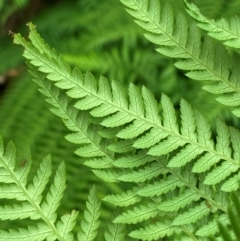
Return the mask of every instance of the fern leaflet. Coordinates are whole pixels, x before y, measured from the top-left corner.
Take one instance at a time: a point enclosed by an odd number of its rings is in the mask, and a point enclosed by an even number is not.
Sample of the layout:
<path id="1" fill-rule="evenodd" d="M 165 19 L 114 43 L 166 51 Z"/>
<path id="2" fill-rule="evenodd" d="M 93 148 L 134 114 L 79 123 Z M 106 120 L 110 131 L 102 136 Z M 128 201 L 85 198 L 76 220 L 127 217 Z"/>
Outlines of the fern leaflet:
<path id="1" fill-rule="evenodd" d="M 234 48 L 239 49 L 240 43 L 240 35 L 239 31 L 240 25 L 240 17 L 236 15 L 237 16 L 231 17 L 228 21 L 228 19 L 222 17 L 221 19 L 216 21 L 207 19 L 200 11 L 197 6 L 192 3 L 191 4 L 189 3 L 185 0 L 185 1 L 187 8 L 186 10 L 190 16 L 198 22 L 197 26 L 203 29 L 208 32 L 209 36 L 210 36 L 218 40 L 223 41 L 224 45 Z"/>
<path id="2" fill-rule="evenodd" d="M 101 204 L 99 199 L 98 199 L 96 194 L 95 187 L 93 187 L 90 191 L 89 195 L 89 199 L 86 205 L 88 207 L 87 208 L 84 212 L 84 218 L 86 219 L 81 222 L 82 231 L 78 233 L 78 240 L 79 240 L 89 241 L 94 240 L 95 236 L 96 238 L 98 226 L 100 225 L 100 221 L 98 220 L 100 215 L 100 208 Z"/>

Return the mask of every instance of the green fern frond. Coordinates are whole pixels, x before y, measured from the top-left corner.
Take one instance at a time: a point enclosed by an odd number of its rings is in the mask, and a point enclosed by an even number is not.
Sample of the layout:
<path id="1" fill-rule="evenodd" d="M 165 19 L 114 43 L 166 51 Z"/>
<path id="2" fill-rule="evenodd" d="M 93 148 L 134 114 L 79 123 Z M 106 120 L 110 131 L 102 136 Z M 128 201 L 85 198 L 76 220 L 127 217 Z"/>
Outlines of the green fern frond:
<path id="1" fill-rule="evenodd" d="M 65 125 L 69 130 L 73 132 L 65 137 L 69 142 L 80 145 L 80 147 L 74 152 L 79 156 L 87 158 L 95 158 L 97 159 L 86 160 L 85 164 L 89 166 L 94 166 L 95 162 L 99 162 L 101 159 L 102 167 L 103 168 L 111 167 L 113 161 L 110 152 L 106 149 L 106 145 L 101 141 L 102 137 L 96 133 L 101 130 L 92 124 L 88 123 L 89 115 L 87 112 L 79 112 L 69 104 L 70 100 L 65 93 L 61 92 L 47 80 L 46 81 L 45 75 L 38 72 L 33 68 L 29 65 L 30 72 L 34 78 L 34 80 L 40 88 L 40 92 L 44 94 L 47 98 L 46 101 L 54 107 L 50 109 L 55 115 L 61 118 Z M 100 168 L 99 164 L 97 168 Z"/>
<path id="2" fill-rule="evenodd" d="M 151 218 L 156 217 L 159 213 L 158 205 L 155 203 L 153 203 L 149 202 L 148 204 L 144 206 L 142 205 L 135 207 L 131 210 L 124 212 L 120 215 L 117 216 L 114 221 L 116 223 L 137 224 L 135 223 L 142 222 L 143 220 L 147 220 Z"/>
<path id="3" fill-rule="evenodd" d="M 90 191 L 88 201 L 86 204 L 87 208 L 84 212 L 84 219 L 81 223 L 82 231 L 81 230 L 78 234 L 78 240 L 80 241 L 84 240 L 85 241 L 89 241 L 94 240 L 97 234 L 97 230 L 100 224 L 100 221 L 98 220 L 100 215 L 100 209 L 101 205 L 100 201 L 97 196 L 96 193 L 95 187 L 93 187 Z"/>
<path id="4" fill-rule="evenodd" d="M 55 175 L 54 180 L 47 193 L 45 199 L 43 199 L 43 191 L 45 190 L 52 172 L 51 161 L 50 155 L 43 159 L 36 174 L 31 184 L 27 185 L 27 179 L 31 166 L 31 156 L 17 167 L 15 157 L 15 146 L 10 142 L 5 150 L 4 150 L 2 138 L 0 141 L 0 165 L 1 197 L 3 199 L 10 199 L 20 201 L 14 204 L 1 206 L 0 220 L 11 220 L 24 219 L 28 219 L 41 221 L 34 226 L 26 228 L 3 230 L 0 231 L 0 240 L 46 240 L 44 239 L 52 240 L 73 240 L 72 228 L 74 228 L 78 212 L 74 210 L 70 214 L 66 214 L 60 217 L 58 221 L 56 211 L 60 204 L 65 187 L 66 177 L 64 162 L 59 165 Z"/>
<path id="5" fill-rule="evenodd" d="M 239 196 L 237 192 L 234 192 L 232 195 L 231 200 L 232 198 L 232 205 L 228 210 L 229 219 L 227 220 L 225 219 L 224 221 L 223 219 L 219 220 L 218 224 L 221 236 L 221 237 L 218 238 L 225 241 L 235 241 L 239 240 L 240 236 L 239 226 L 238 225 L 240 221 L 239 216 L 240 218 L 240 205 Z M 232 227 L 232 230 L 229 231 L 229 225 L 233 226 Z M 216 240 L 216 238 L 211 237 L 210 240 Z M 229 221 L 230 219 L 230 223 Z"/>
<path id="6" fill-rule="evenodd" d="M 201 39 L 201 35 L 199 29 L 193 24 L 189 29 L 186 18 L 180 13 L 175 20 L 173 11 L 170 5 L 168 4 L 161 8 L 159 0 L 155 0 L 151 1 L 147 0 L 120 0 L 127 8 L 130 15 L 134 17 L 136 23 L 148 32 L 144 36 L 159 47 L 156 49 L 158 52 L 171 58 L 175 58 L 180 59 L 174 64 L 178 68 L 187 71 L 187 76 L 192 79 L 203 81 L 211 81 L 209 85 L 205 85 L 203 88 L 207 91 L 214 94 L 220 94 L 220 97 L 216 100 L 225 105 L 239 107 L 240 90 L 237 83 L 239 73 L 239 69 L 233 64 L 229 64 L 232 62 L 239 63 L 239 56 L 234 55 L 231 59 L 224 47 L 214 42 L 209 38 L 205 38 L 202 44 Z M 233 111 L 236 116 L 240 116 L 238 108 Z M 231 73 L 229 70 L 231 67 Z"/>
<path id="7" fill-rule="evenodd" d="M 172 224 L 165 222 L 167 223 L 162 223 L 158 222 L 160 223 L 153 224 L 144 228 L 138 229 L 140 230 L 135 230 L 130 233 L 129 236 L 134 238 L 137 239 L 145 240 L 149 241 L 154 240 L 159 240 L 159 239 L 167 236 L 171 236 L 174 232 L 177 233 L 181 232 L 181 231 L 178 227 L 174 227 L 170 225 Z"/>
<path id="8" fill-rule="evenodd" d="M 106 241 L 120 241 L 124 240 L 125 234 L 125 225 L 123 224 L 114 224 L 112 223 L 108 225 L 108 229 L 105 233 L 104 236 Z"/>
<path id="9" fill-rule="evenodd" d="M 240 23 L 240 17 L 236 15 L 236 16 L 232 17 L 229 19 L 227 19 L 223 17 L 219 20 L 210 20 L 203 15 L 195 4 L 191 3 L 192 4 L 189 3 L 185 0 L 185 1 L 187 8 L 186 10 L 190 16 L 198 22 L 197 26 L 204 30 L 208 32 L 208 35 L 218 40 L 222 41 L 224 45 L 234 48 L 239 49 L 240 43 L 240 35 L 239 31 Z"/>
<path id="10" fill-rule="evenodd" d="M 94 173 L 105 180 L 112 182 L 122 181 L 131 183 L 140 190 L 133 189 L 119 196 L 109 196 L 105 199 L 113 203 L 119 198 L 124 201 L 135 197 L 133 202 L 129 202 L 125 206 L 136 205 L 127 215 L 136 216 L 132 220 L 138 223 L 145 219 L 150 222 L 151 218 L 156 214 L 157 210 L 153 210 L 153 216 L 143 213 L 147 206 L 141 206 L 140 200 L 151 199 L 157 209 L 166 211 L 167 221 L 153 226 L 160 229 L 155 237 L 154 232 L 149 236 L 149 240 L 173 234 L 180 231 L 197 240 L 197 233 L 199 229 L 199 219 L 206 218 L 204 225 L 225 213 L 230 193 L 226 193 L 220 190 L 223 183 L 229 181 L 233 174 L 237 173 L 240 165 L 238 159 L 234 159 L 239 155 L 238 141 L 238 133 L 233 134 L 225 124 L 219 119 L 217 123 L 217 137 L 216 146 L 212 139 L 209 125 L 203 115 L 193 109 L 185 100 L 181 101 L 180 111 L 181 115 L 180 122 L 170 99 L 166 96 L 162 95 L 160 107 L 150 91 L 144 87 L 140 91 L 133 83 L 129 87 L 129 98 L 119 83 L 115 81 L 110 82 L 102 76 L 98 81 L 89 73 L 83 76 L 79 70 L 75 69 L 71 71 L 69 66 L 50 49 L 38 35 L 33 25 L 29 24 L 31 31 L 29 35 L 30 42 L 26 41 L 20 34 L 15 34 L 14 41 L 25 48 L 24 55 L 29 61 L 32 69 L 38 69 L 49 81 L 53 81 L 56 87 L 65 91 L 69 97 L 78 100 L 71 102 L 70 109 L 78 108 L 80 113 L 89 112 L 92 118 L 84 119 L 83 124 L 88 131 L 88 125 L 101 125 L 100 132 L 94 135 L 102 134 L 104 143 L 104 134 L 109 142 L 104 144 L 105 149 L 112 151 L 111 156 L 113 166 L 102 169 L 93 169 Z M 119 164 L 126 154 L 131 161 L 141 160 L 145 154 L 152 158 L 146 159 L 139 165 L 128 166 Z M 151 223 L 146 228 L 133 231 L 130 236 L 139 232 L 147 237 L 153 227 Z M 58 109 L 66 108 L 67 102 L 61 101 L 55 105 L 49 102 Z M 174 210 L 167 210 L 166 202 L 171 200 L 175 203 Z M 77 128 L 74 122 L 69 129 L 77 133 L 81 128 Z M 64 119 L 69 120 L 69 115 L 65 112 L 60 116 L 56 110 L 57 115 Z M 168 183 L 175 182 L 175 178 L 179 182 L 171 188 L 167 187 Z M 55 98 L 59 95 L 47 92 L 46 97 Z M 180 226 L 183 218 L 187 219 L 186 227 Z M 165 190 L 158 192 L 159 186 L 166 186 Z M 78 143 L 78 139 L 73 135 L 74 142 Z M 94 158 L 91 153 L 85 157 Z M 159 107 L 162 113 L 163 119 L 159 114 Z M 173 211 L 182 212 L 179 216 Z M 198 183 L 199 178 L 205 183 Z M 161 199 L 165 202 L 161 207 Z M 105 131 L 112 127 L 112 131 Z M 120 221 L 127 222 L 127 218 Z M 166 157 L 159 157 L 163 155 L 169 155 Z M 217 193 L 215 187 L 218 183 Z M 101 150 L 101 144 L 97 150 Z M 97 168 L 97 163 L 93 166 Z"/>
<path id="11" fill-rule="evenodd" d="M 126 191 L 128 192 L 124 192 L 120 194 L 114 195 L 108 195 L 103 198 L 103 200 L 113 204 L 116 206 L 122 207 L 126 206 L 126 207 L 134 204 L 140 202 L 142 198 L 138 195 L 137 194 L 140 189 L 139 187 L 135 187 L 131 190 Z"/>

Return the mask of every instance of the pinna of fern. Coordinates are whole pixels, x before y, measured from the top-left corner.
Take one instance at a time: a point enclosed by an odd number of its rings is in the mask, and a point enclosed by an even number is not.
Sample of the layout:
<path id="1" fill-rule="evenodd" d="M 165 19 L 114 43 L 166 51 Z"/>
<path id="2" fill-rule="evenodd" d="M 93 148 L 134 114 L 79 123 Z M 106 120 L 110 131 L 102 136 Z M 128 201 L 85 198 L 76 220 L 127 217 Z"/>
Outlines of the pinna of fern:
<path id="1" fill-rule="evenodd" d="M 144 220 L 150 220 L 159 216 L 162 212 L 168 217 L 166 221 L 150 225 L 143 229 L 137 229 L 128 234 L 132 237 L 147 240 L 155 240 L 161 237 L 168 236 L 181 232 L 195 240 L 199 240 L 210 235 L 218 233 L 216 217 L 223 222 L 227 221 L 226 210 L 230 193 L 225 193 L 237 189 L 239 163 L 238 158 L 240 152 L 238 144 L 239 132 L 232 128 L 228 128 L 221 120 L 217 120 L 217 144 L 211 138 L 210 126 L 203 115 L 193 109 L 184 99 L 181 103 L 181 129 L 177 123 L 177 117 L 171 101 L 167 96 L 163 95 L 161 101 L 163 121 L 159 114 L 159 106 L 150 91 L 143 87 L 142 92 L 132 83 L 129 88 L 129 100 L 125 95 L 124 91 L 116 81 L 112 81 L 110 86 L 108 80 L 102 76 L 97 84 L 94 77 L 88 73 L 84 75 L 76 68 L 72 71 L 66 63 L 52 50 L 47 46 L 37 33 L 32 24 L 30 26 L 29 42 L 19 34 L 14 34 L 14 42 L 24 46 L 24 56 L 29 61 L 30 67 L 36 81 L 41 88 L 41 92 L 48 97 L 48 102 L 58 110 L 52 111 L 64 120 L 69 120 L 69 116 L 65 110 L 68 105 L 66 101 L 66 94 L 72 99 L 77 99 L 69 105 L 68 109 L 73 111 L 80 110 L 80 114 L 87 112 L 94 118 L 82 118 L 82 125 L 87 130 L 89 123 L 103 126 L 98 133 L 104 139 L 110 139 L 112 143 L 102 142 L 107 149 L 113 162 L 103 168 L 99 154 L 91 156 L 90 161 L 96 175 L 108 181 L 129 182 L 133 184 L 133 188 L 117 196 L 111 195 L 107 196 L 105 200 L 120 206 L 133 206 L 132 210 L 124 212 L 115 219 L 115 223 L 140 223 Z M 66 125 L 72 132 L 80 132 L 81 126 L 77 128 L 73 122 L 72 128 Z M 86 136 L 85 144 L 95 142 L 88 140 L 89 136 Z M 74 134 L 77 144 L 82 144 L 76 135 Z M 55 86 L 46 89 L 50 84 L 55 82 Z M 67 92 L 60 95 L 59 89 Z M 168 160 L 161 156 L 168 155 Z M 56 89 L 51 93 L 50 88 Z M 147 199 L 149 204 L 144 204 Z"/>
<path id="2" fill-rule="evenodd" d="M 25 228 L 22 227 L 18 229 L 0 230 L 0 240 L 26 240 L 24 241 L 58 240 L 65 241 L 76 240 L 72 231 L 76 223 L 78 215 L 78 211 L 74 210 L 69 214 L 65 214 L 58 219 L 56 212 L 62 198 L 66 183 L 65 164 L 62 162 L 58 167 L 53 182 L 48 189 L 46 186 L 52 173 L 51 160 L 50 156 L 45 157 L 41 163 L 32 181 L 27 180 L 31 167 L 31 158 L 30 154 L 17 166 L 15 158 L 16 152 L 14 144 L 10 141 L 5 150 L 1 137 L 0 140 L 0 181 L 1 199 L 14 200 L 13 204 L 3 205 L 0 206 L 0 220 L 7 220 L 32 219 L 32 225 Z M 97 196 L 95 186 L 90 190 L 87 203 L 87 207 L 84 213 L 84 218 L 81 223 L 82 230 L 77 233 L 77 240 L 86 241 L 90 241 L 95 239 L 100 222 L 99 220 L 100 212 L 100 201 Z M 124 236 L 124 225 L 118 224 L 110 224 L 108 229 L 105 233 L 106 240 L 118 240 Z M 46 196 L 42 196 L 44 191 L 47 191 Z"/>
<path id="3" fill-rule="evenodd" d="M 232 207 L 228 209 L 228 211 L 230 222 L 231 227 L 232 225 L 232 230 L 229 232 L 228 226 L 226 224 L 222 223 L 218 223 L 221 236 L 223 239 L 221 240 L 228 241 L 238 241 L 240 238 L 240 232 L 239 228 L 240 218 L 240 203 L 239 196 L 237 192 L 233 192 L 231 198 L 233 203 Z M 211 241 L 215 241 L 215 240 L 212 236 L 210 239 Z"/>
<path id="4" fill-rule="evenodd" d="M 54 82 L 58 89 L 67 90 L 66 94 L 71 98 L 77 99 L 72 112 L 76 109 L 83 111 L 89 111 L 95 122 L 99 119 L 98 124 L 105 128 L 99 131 L 99 134 L 106 137 L 107 133 L 112 137 L 118 137 L 117 143 L 109 144 L 105 143 L 110 151 L 117 153 L 132 151 L 135 149 L 145 149 L 148 155 L 155 157 L 169 154 L 175 150 L 184 146 L 174 157 L 169 160 L 168 168 L 182 167 L 198 156 L 200 156 L 193 166 L 193 171 L 197 173 L 202 173 L 209 170 L 205 183 L 210 185 L 219 183 L 238 170 L 240 164 L 238 160 L 239 150 L 237 143 L 239 136 L 239 132 L 232 127 L 228 128 L 220 119 L 217 122 L 217 140 L 216 147 L 211 137 L 210 126 L 202 114 L 193 110 L 191 106 L 184 100 L 181 101 L 181 131 L 178 127 L 176 114 L 170 99 L 166 96 L 162 94 L 161 104 L 163 119 L 163 123 L 158 112 L 158 105 L 153 96 L 147 88 L 143 87 L 141 92 L 133 83 L 129 87 L 129 101 L 123 89 L 116 81 L 112 81 L 110 86 L 107 79 L 101 77 L 98 84 L 94 77 L 88 72 L 84 77 L 81 72 L 75 68 L 72 73 L 68 65 L 59 58 L 40 38 L 35 30 L 31 30 L 29 37 L 31 40 L 31 44 L 24 39 L 20 34 L 16 34 L 14 39 L 15 43 L 21 44 L 25 47 L 24 55 L 30 62 L 32 66 L 36 66 L 39 70 L 45 74 L 46 78 Z M 222 164 L 217 168 L 212 169 L 210 168 L 217 163 Z M 64 113 L 58 116 L 65 117 Z M 65 104 L 59 104 L 65 108 Z M 55 61 L 50 62 L 50 58 Z M 232 191 L 228 189 L 224 191 Z"/>
<path id="5" fill-rule="evenodd" d="M 222 41 L 225 46 L 231 47 L 235 49 L 239 49 L 240 47 L 240 35 L 239 31 L 240 25 L 240 16 L 237 15 L 232 17 L 229 19 L 227 19 L 223 17 L 219 20 L 216 21 L 207 19 L 200 11 L 196 5 L 192 3 L 191 4 L 189 3 L 185 0 L 186 6 L 187 6 L 186 10 L 191 17 L 197 21 L 197 26 L 206 31 L 211 37 L 216 39 Z"/>
<path id="6" fill-rule="evenodd" d="M 201 33 L 194 23 L 189 29 L 185 15 L 179 14 L 175 19 L 171 6 L 168 4 L 161 8 L 159 0 L 120 0 L 127 8 L 128 13 L 134 18 L 136 23 L 146 31 L 145 36 L 148 40 L 157 45 L 157 52 L 172 58 L 176 58 L 178 59 L 175 65 L 178 68 L 187 71 L 186 75 L 192 79 L 202 81 L 208 81 L 209 84 L 206 85 L 202 88 L 213 94 L 218 94 L 217 100 L 224 105 L 238 107 L 233 110 L 234 114 L 239 117 L 240 113 L 239 109 L 240 89 L 238 85 L 239 67 L 240 57 L 237 55 L 230 56 L 225 48 L 221 44 L 214 41 L 209 37 L 204 38 L 203 43 L 201 40 Z"/>

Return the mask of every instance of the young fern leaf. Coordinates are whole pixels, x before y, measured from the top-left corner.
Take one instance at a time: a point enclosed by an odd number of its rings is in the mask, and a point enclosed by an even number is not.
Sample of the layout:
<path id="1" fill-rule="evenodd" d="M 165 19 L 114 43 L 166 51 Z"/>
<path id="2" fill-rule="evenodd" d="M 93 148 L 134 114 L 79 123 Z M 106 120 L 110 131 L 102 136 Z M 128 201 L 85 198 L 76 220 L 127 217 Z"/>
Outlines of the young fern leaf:
<path id="1" fill-rule="evenodd" d="M 135 19 L 135 22 L 145 30 L 146 30 L 145 37 L 150 41 L 158 46 L 156 50 L 160 53 L 169 57 L 180 59 L 174 64 L 178 68 L 187 71 L 187 76 L 192 79 L 202 81 L 209 81 L 210 84 L 203 87 L 207 92 L 221 95 L 216 99 L 224 105 L 237 107 L 233 112 L 236 116 L 240 117 L 240 109 L 238 108 L 240 105 L 240 90 L 238 83 L 240 57 L 237 54 L 230 58 L 226 50 L 221 44 L 217 44 L 208 37 L 204 39 L 203 44 L 201 41 L 201 35 L 199 29 L 193 24 L 189 29 L 186 18 L 180 13 L 175 20 L 173 11 L 170 5 L 168 4 L 161 8 L 159 0 L 120 0 L 127 8 L 128 13 Z"/>
<path id="2" fill-rule="evenodd" d="M 240 25 L 240 16 L 236 15 L 236 16 L 230 18 L 229 20 L 223 17 L 221 19 L 214 21 L 216 20 L 210 20 L 203 15 L 195 4 L 191 3 L 189 3 L 185 0 L 186 6 L 187 6 L 186 10 L 191 17 L 197 21 L 197 26 L 206 31 L 207 31 L 208 35 L 218 40 L 222 41 L 224 45 L 234 48 L 239 49 L 240 47 L 240 35 L 239 31 Z"/>
<path id="3" fill-rule="evenodd" d="M 1 206 L 0 220 L 7 220 L 28 219 L 40 221 L 34 225 L 27 228 L 13 229 L 7 231 L 5 230 L 0 230 L 0 240 L 34 240 L 38 241 L 47 239 L 48 240 L 73 240 L 73 236 L 72 231 L 75 225 L 78 212 L 74 210 L 70 214 L 66 214 L 60 217 L 58 221 L 56 211 L 59 206 L 65 187 L 66 179 L 65 166 L 62 162 L 58 167 L 52 184 L 51 184 L 44 200 L 42 195 L 48 183 L 52 171 L 50 155 L 43 159 L 36 174 L 33 179 L 33 182 L 27 185 L 27 177 L 31 167 L 31 160 L 30 155 L 27 159 L 25 164 L 17 167 L 15 163 L 15 147 L 11 141 L 5 151 L 4 148 L 2 139 L 0 137 L 0 165 L 1 199 L 10 199 L 19 201 L 15 204 Z"/>
<path id="4" fill-rule="evenodd" d="M 21 44 L 25 48 L 24 55 L 34 70 L 38 69 L 49 81 L 54 81 L 56 88 L 64 90 L 69 97 L 77 99 L 75 106 L 82 113 L 89 112 L 94 119 L 84 119 L 83 126 L 96 125 L 102 125 L 103 129 L 96 127 L 103 140 L 97 143 L 104 143 L 105 153 L 110 150 L 112 162 L 103 169 L 93 171 L 96 175 L 108 181 L 118 181 L 131 182 L 134 187 L 123 194 L 106 196 L 105 200 L 120 206 L 124 206 L 119 200 L 126 201 L 125 206 L 135 205 L 132 210 L 122 216 L 129 218 L 115 219 L 115 222 L 127 223 L 130 217 L 133 223 L 151 219 L 158 211 L 142 205 L 141 200 L 149 202 L 149 198 L 160 211 L 164 211 L 167 217 L 166 222 L 159 222 L 155 225 L 150 225 L 143 229 L 132 231 L 131 235 L 142 235 L 149 238 L 144 240 L 155 239 L 181 231 L 194 240 L 198 240 L 198 233 L 200 225 L 206 225 L 210 221 L 225 214 L 228 205 L 226 201 L 231 195 L 220 190 L 222 184 L 230 181 L 233 174 L 237 174 L 240 164 L 238 159 L 239 153 L 239 133 L 233 133 L 221 120 L 217 120 L 217 142 L 214 146 L 209 125 L 203 115 L 193 109 L 186 101 L 182 99 L 180 108 L 181 116 L 180 125 L 171 100 L 163 94 L 161 100 L 162 118 L 160 117 L 158 104 L 151 92 L 145 86 L 140 91 L 133 83 L 129 87 L 129 99 L 120 85 L 115 81 L 109 82 L 102 76 L 98 83 L 90 73 L 83 76 L 79 70 L 75 69 L 71 71 L 68 65 L 47 46 L 30 24 L 30 42 L 26 41 L 19 33 L 14 36 L 15 43 Z M 161 200 L 168 201 L 173 200 L 173 210 L 182 213 L 182 217 L 189 221 L 185 227 L 181 225 L 177 213 L 173 213 L 166 205 L 161 204 Z M 77 129 L 74 124 L 72 128 L 74 132 L 80 132 L 83 127 Z M 48 92 L 46 96 L 57 99 L 55 94 Z M 62 103 L 58 101 L 54 106 L 61 110 Z M 61 116 L 67 120 L 70 116 L 65 113 Z M 129 160 L 129 166 L 123 158 L 127 156 Z M 198 220 L 206 216 L 204 224 Z M 169 184 L 177 181 L 178 183 L 171 187 Z M 218 184 L 218 192 L 212 185 Z M 94 168 L 98 167 L 97 157 Z M 39 49 L 39 43 L 45 46 Z M 165 187 L 162 191 L 158 191 L 161 187 Z M 75 142 L 78 143 L 78 137 L 76 136 Z M 37 78 L 41 82 L 43 78 Z M 227 165 L 227 169 L 221 168 Z M 105 143 L 105 138 L 109 141 Z M 168 158 L 163 157 L 167 154 Z M 95 140 L 91 139 L 94 144 Z"/>

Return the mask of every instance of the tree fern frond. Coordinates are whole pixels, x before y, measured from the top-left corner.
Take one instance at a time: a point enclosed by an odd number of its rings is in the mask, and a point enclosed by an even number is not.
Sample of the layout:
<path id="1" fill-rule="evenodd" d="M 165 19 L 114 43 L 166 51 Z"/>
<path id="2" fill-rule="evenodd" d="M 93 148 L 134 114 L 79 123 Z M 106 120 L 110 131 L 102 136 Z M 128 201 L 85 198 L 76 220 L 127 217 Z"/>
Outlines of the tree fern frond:
<path id="1" fill-rule="evenodd" d="M 239 56 L 235 56 L 231 59 L 225 49 L 220 44 L 218 45 L 209 38 L 205 38 L 202 44 L 201 39 L 201 35 L 199 30 L 194 24 L 189 28 L 185 16 L 179 14 L 175 20 L 172 8 L 168 4 L 161 8 L 158 0 L 151 1 L 147 0 L 142 1 L 132 0 L 131 1 L 121 0 L 121 1 L 126 7 L 130 15 L 134 17 L 137 24 L 147 31 L 145 35 L 146 38 L 158 46 L 157 51 L 166 56 L 179 59 L 175 64 L 177 68 L 188 71 L 187 76 L 195 80 L 207 81 L 211 81 L 211 85 L 207 85 L 205 88 L 208 92 L 222 94 L 217 100 L 225 105 L 239 107 L 239 102 L 235 100 L 240 98 L 240 91 L 237 82 L 239 69 L 234 65 L 229 63 L 238 62 Z M 238 109 L 236 109 L 232 112 L 237 116 L 240 116 Z M 223 94 L 230 93 L 225 97 Z M 231 67 L 231 73 L 229 70 Z"/>
<path id="2" fill-rule="evenodd" d="M 86 241 L 94 240 L 95 236 L 96 238 L 98 226 L 100 225 L 100 221 L 98 220 L 100 215 L 100 208 L 101 204 L 100 201 L 97 196 L 96 193 L 95 187 L 93 187 L 90 191 L 88 201 L 86 204 L 87 208 L 84 212 L 84 219 L 81 223 L 82 232 L 81 230 L 78 234 L 78 240 L 81 241 L 83 240 Z"/>
<path id="3" fill-rule="evenodd" d="M 49 192 L 46 195 L 46 199 L 42 201 L 42 194 L 45 189 L 52 171 L 51 164 L 51 160 L 50 156 L 43 159 L 37 172 L 33 179 L 33 182 L 27 186 L 27 176 L 31 166 L 31 159 L 26 160 L 26 164 L 19 167 L 15 167 L 15 158 L 16 152 L 13 143 L 10 143 L 4 152 L 3 142 L 0 138 L 0 147 L 1 177 L 2 186 L 10 195 L 3 194 L 1 198 L 17 199 L 22 203 L 17 204 L 1 206 L 1 212 L 0 217 L 2 220 L 11 219 L 9 220 L 23 219 L 27 218 L 40 221 L 36 226 L 32 226 L 25 229 L 13 229 L 6 231 L 1 230 L 0 235 L 0 240 L 42 240 L 46 239 L 51 240 L 65 240 L 66 237 L 69 240 L 73 240 L 72 230 L 75 225 L 75 221 L 78 215 L 78 212 L 74 210 L 70 215 L 68 214 L 62 216 L 60 220 L 55 223 L 57 216 L 56 211 L 60 204 L 65 187 L 66 177 L 64 162 L 59 165 L 54 178 L 54 182 L 51 184 Z M 20 172 L 23 176 L 18 176 Z"/>
<path id="4" fill-rule="evenodd" d="M 210 20 L 203 15 L 195 4 L 191 3 L 192 4 L 189 3 L 185 0 L 186 6 L 187 6 L 186 10 L 190 16 L 198 22 L 197 26 L 203 29 L 208 32 L 209 36 L 221 41 L 227 46 L 239 49 L 240 41 L 239 26 L 240 28 L 240 19 L 237 15 L 228 19 L 227 19 L 223 17 L 220 19 L 216 21 L 214 20 Z"/>

